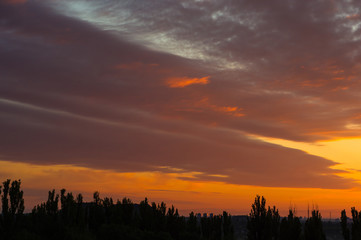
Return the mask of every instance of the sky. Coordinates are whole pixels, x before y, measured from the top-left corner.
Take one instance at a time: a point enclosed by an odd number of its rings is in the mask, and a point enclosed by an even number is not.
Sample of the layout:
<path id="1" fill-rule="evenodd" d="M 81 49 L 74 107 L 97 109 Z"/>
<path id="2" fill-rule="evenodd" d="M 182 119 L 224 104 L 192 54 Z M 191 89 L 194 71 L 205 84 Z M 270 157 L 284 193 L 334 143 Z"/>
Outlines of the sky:
<path id="1" fill-rule="evenodd" d="M 92 193 L 97 190 L 103 196 L 111 196 L 115 199 L 129 197 L 136 203 L 147 197 L 152 201 L 173 204 L 185 215 L 191 211 L 216 213 L 226 210 L 235 215 L 249 213 L 252 202 L 257 194 L 265 196 L 268 205 L 276 205 L 284 216 L 290 208 L 296 208 L 299 215 L 306 215 L 307 208 L 319 208 L 324 217 L 339 217 L 341 209 L 361 208 L 361 148 L 361 3 L 349 0 L 336 1 L 328 0 L 303 1 L 291 0 L 228 1 L 224 0 L 136 0 L 0 0 L 0 179 L 21 179 L 27 210 L 46 199 L 48 190 L 65 188 L 75 193 L 82 193 L 90 202 Z"/>

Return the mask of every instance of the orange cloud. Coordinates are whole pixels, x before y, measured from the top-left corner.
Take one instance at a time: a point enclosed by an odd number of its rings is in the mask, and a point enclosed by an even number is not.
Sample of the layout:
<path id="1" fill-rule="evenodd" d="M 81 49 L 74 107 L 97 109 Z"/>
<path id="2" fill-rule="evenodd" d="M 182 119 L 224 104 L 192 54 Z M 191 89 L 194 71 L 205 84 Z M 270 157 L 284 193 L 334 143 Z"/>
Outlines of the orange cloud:
<path id="1" fill-rule="evenodd" d="M 360 17 L 360 15 L 358 14 L 354 14 L 352 15 L 346 16 L 346 19 L 355 20 L 359 19 Z"/>
<path id="2" fill-rule="evenodd" d="M 197 84 L 205 85 L 209 83 L 209 76 L 201 78 L 176 77 L 172 77 L 167 79 L 166 83 L 169 87 L 174 88 L 182 88 L 190 85 Z"/>
<path id="3" fill-rule="evenodd" d="M 239 117 L 245 116 L 245 114 L 241 112 L 244 109 L 237 107 L 231 107 L 227 106 L 225 107 L 221 107 L 214 105 L 210 105 L 210 106 L 214 111 L 227 113 L 228 114 Z"/>
<path id="4" fill-rule="evenodd" d="M 235 106 L 221 106 L 213 104 L 212 105 L 207 97 L 195 103 L 195 106 L 197 106 L 209 109 L 216 112 L 226 113 L 226 114 L 238 117 L 246 116 L 245 115 L 243 112 L 243 108 L 242 108 Z"/>
<path id="5" fill-rule="evenodd" d="M 312 87 L 316 88 L 320 87 L 324 87 L 328 82 L 325 80 L 319 79 L 321 80 L 307 80 L 300 82 L 300 86 L 305 87 Z"/>

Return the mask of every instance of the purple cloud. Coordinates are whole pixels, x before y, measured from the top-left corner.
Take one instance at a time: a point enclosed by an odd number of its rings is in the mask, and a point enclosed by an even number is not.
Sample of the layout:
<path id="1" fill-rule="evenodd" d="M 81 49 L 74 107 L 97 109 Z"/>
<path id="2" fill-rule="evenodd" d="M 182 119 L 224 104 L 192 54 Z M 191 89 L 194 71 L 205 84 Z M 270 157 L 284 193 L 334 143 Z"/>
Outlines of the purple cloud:
<path id="1" fill-rule="evenodd" d="M 349 9 L 342 2 L 338 4 L 317 2 L 278 1 L 271 5 L 264 2 L 243 1 L 227 4 L 208 1 L 160 1 L 153 5 L 147 2 L 81 1 L 30 1 L 23 4 L 11 5 L 0 5 L 0 73 L 0 127 L 2 135 L 0 153 L 4 160 L 38 163 L 67 163 L 120 171 L 161 171 L 163 166 L 198 172 L 197 178 L 241 184 L 250 184 L 266 186 L 339 188 L 351 187 L 354 181 L 336 176 L 337 171 L 330 168 L 338 163 L 300 151 L 262 142 L 246 136 L 250 134 L 307 142 L 339 137 L 360 135 L 360 129 L 347 127 L 360 125 L 358 66 L 359 50 L 357 8 Z M 169 87 L 169 79 L 192 80 L 199 83 L 177 88 Z"/>

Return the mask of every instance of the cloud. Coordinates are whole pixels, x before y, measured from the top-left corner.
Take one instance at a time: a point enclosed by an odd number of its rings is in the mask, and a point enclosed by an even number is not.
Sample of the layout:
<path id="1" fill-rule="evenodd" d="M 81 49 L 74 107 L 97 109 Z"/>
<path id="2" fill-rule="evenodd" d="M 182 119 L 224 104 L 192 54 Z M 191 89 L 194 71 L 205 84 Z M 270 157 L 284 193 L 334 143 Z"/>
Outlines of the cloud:
<path id="1" fill-rule="evenodd" d="M 333 6 L 317 3 L 274 3 L 242 1 L 225 5 L 220 3 L 184 1 L 172 4 L 160 1 L 154 6 L 147 2 L 123 2 L 116 6 L 112 0 L 96 4 L 92 1 L 60 1 L 44 2 L 32 1 L 22 5 L 7 5 L 0 9 L 1 32 L 0 67 L 2 78 L 0 85 L 0 128 L 2 135 L 0 142 L 0 155 L 4 160 L 47 164 L 64 163 L 121 171 L 159 171 L 159 166 L 168 166 L 172 169 L 183 169 L 197 179 L 266 186 L 338 188 L 350 187 L 355 182 L 338 176 L 339 171 L 333 169 L 338 163 L 299 151 L 249 138 L 249 134 L 299 141 L 314 142 L 318 140 L 360 135 L 360 130 L 348 128 L 360 124 L 359 89 L 359 41 L 357 37 L 357 26 L 330 13 Z"/>
<path id="2" fill-rule="evenodd" d="M 7 110 L 8 102 L 2 101 L 2 108 L 6 113 L 0 118 L 3 136 L 0 150 L 4 159 L 9 160 L 42 164 L 46 163 L 73 164 L 101 169 L 113 169 L 121 172 L 125 171 L 156 171 L 163 170 L 157 166 L 172 166 L 164 172 L 182 171 L 187 172 L 195 172 L 192 179 L 199 180 L 215 180 L 239 184 L 269 186 L 300 187 L 343 188 L 350 186 L 351 182 L 335 175 L 338 171 L 330 169 L 337 163 L 318 157 L 309 155 L 301 151 L 286 148 L 250 139 L 228 130 L 221 130 L 194 124 L 181 120 L 169 122 L 164 119 L 144 113 L 126 113 L 128 119 L 119 120 L 115 122 L 103 119 L 97 119 L 38 108 L 30 107 L 26 104 L 18 104 Z M 219 175 L 227 176 L 220 179 Z M 18 150 L 21 145 L 21 151 Z"/>
<path id="3" fill-rule="evenodd" d="M 193 60 L 201 61 L 201 65 L 195 64 L 202 72 L 206 67 L 205 76 L 212 76 L 212 81 L 206 88 L 199 90 L 200 95 L 224 101 L 228 105 L 241 106 L 247 114 L 248 118 L 231 126 L 257 134 L 299 141 L 313 141 L 360 135 L 361 132 L 346 131 L 345 126 L 351 121 L 358 124 L 353 118 L 354 113 L 361 111 L 358 105 L 353 103 L 358 101 L 360 67 L 357 63 L 360 56 L 359 20 L 347 17 L 359 14 L 359 6 L 345 1 L 333 2 L 318 1 L 301 3 L 277 1 L 271 6 L 264 1 L 253 3 L 249 1 L 242 1 L 231 3 L 207 1 L 196 2 L 192 1 L 173 2 L 159 1 L 156 5 L 145 2 L 127 2 L 116 4 L 110 0 L 97 5 L 94 1 L 78 1 L 80 8 L 72 1 L 58 3 L 56 9 L 65 14 L 78 17 L 102 29 L 110 29 L 121 36 L 127 36 L 135 42 L 155 50 L 165 52 Z M 314 134 L 318 132 L 322 133 L 329 132 L 333 134 Z M 89 11 L 80 11 L 86 7 Z M 103 13 L 108 8 L 107 14 Z"/>
<path id="4" fill-rule="evenodd" d="M 141 62 L 132 62 L 134 63 L 124 64 L 120 64 L 115 66 L 116 69 L 134 70 L 140 69 L 149 68 L 157 67 L 159 65 L 157 64 L 144 64 Z"/>
<path id="5" fill-rule="evenodd" d="M 27 0 L 1 0 L 0 3 L 1 4 L 15 5 L 19 4 L 23 4 L 27 2 Z"/>
<path id="6" fill-rule="evenodd" d="M 183 88 L 190 85 L 197 84 L 204 85 L 209 83 L 209 76 L 201 78 L 176 77 L 172 77 L 167 79 L 166 82 L 167 85 L 172 88 Z"/>

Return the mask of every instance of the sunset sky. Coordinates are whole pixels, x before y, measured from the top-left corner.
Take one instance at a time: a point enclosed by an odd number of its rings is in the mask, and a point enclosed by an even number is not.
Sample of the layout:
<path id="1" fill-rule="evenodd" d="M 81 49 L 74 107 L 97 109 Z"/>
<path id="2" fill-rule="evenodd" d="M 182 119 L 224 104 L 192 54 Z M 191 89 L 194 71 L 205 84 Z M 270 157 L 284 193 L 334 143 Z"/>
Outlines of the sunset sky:
<path id="1" fill-rule="evenodd" d="M 111 195 L 114 199 L 128 197 L 137 203 L 146 197 L 152 202 L 164 201 L 169 205 L 173 204 L 185 215 L 192 211 L 218 213 L 225 209 L 232 214 L 248 214 L 256 194 L 265 196 L 268 204 L 277 206 L 283 216 L 291 206 L 296 208 L 298 215 L 306 216 L 308 206 L 319 208 L 324 218 L 337 217 L 342 209 L 361 208 L 361 3 L 356 1 L 243 0 L 237 1 L 215 0 L 27 0 L 0 0 L 0 180 L 21 178 L 27 212 L 39 202 L 47 200 L 47 190 L 64 188 L 75 193 L 81 192 L 90 202 L 92 193 L 98 190 L 103 197 Z"/>

